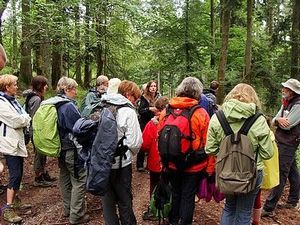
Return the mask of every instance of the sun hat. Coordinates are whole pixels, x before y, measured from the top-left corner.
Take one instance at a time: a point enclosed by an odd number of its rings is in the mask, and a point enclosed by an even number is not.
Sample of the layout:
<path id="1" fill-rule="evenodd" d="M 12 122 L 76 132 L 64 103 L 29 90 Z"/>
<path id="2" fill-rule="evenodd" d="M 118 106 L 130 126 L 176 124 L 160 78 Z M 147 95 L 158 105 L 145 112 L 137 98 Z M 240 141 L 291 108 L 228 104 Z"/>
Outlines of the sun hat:
<path id="1" fill-rule="evenodd" d="M 118 78 L 113 78 L 109 80 L 108 85 L 107 94 L 114 94 L 118 93 L 118 88 L 121 82 L 122 81 Z"/>
<path id="2" fill-rule="evenodd" d="M 296 94 L 300 94 L 300 82 L 296 79 L 290 78 L 292 79 L 290 79 L 285 82 L 281 83 L 283 87 L 287 88 L 296 93 Z"/>

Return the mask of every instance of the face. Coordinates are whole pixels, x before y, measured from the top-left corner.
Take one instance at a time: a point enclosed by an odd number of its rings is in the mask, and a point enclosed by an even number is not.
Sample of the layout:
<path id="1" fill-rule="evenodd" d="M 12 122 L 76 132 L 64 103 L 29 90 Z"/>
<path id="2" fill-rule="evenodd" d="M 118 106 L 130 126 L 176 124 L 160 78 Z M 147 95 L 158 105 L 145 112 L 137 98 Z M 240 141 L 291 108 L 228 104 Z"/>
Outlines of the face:
<path id="1" fill-rule="evenodd" d="M 48 89 L 48 85 L 46 84 L 43 89 L 42 91 L 42 95 L 44 95 Z"/>
<path id="2" fill-rule="evenodd" d="M 135 106 L 137 105 L 137 101 L 138 99 L 134 96 L 130 94 L 127 94 L 126 96 L 129 101 Z"/>
<path id="3" fill-rule="evenodd" d="M 282 96 L 283 98 L 288 100 L 289 99 L 293 96 L 293 92 L 288 88 L 284 87 L 282 89 Z"/>
<path id="4" fill-rule="evenodd" d="M 15 96 L 17 93 L 18 88 L 17 83 L 17 81 L 13 82 L 11 85 L 7 86 L 6 87 L 6 94 L 10 96 Z"/>
<path id="5" fill-rule="evenodd" d="M 69 98 L 71 99 L 75 99 L 77 95 L 77 89 L 75 86 L 74 88 L 68 89 L 65 91 L 65 95 Z"/>
<path id="6" fill-rule="evenodd" d="M 149 92 L 152 93 L 156 93 L 157 91 L 157 86 L 155 82 L 152 82 L 149 88 Z"/>

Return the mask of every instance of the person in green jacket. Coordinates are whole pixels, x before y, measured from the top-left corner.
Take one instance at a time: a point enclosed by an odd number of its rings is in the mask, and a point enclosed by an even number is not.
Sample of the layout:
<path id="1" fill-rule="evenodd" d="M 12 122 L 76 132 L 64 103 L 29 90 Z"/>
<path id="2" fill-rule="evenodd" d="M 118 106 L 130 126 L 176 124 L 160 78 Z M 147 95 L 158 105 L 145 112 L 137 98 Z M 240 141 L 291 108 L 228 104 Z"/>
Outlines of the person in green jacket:
<path id="1" fill-rule="evenodd" d="M 256 188 L 252 191 L 246 194 L 232 195 L 226 195 L 226 201 L 220 224 L 223 225 L 249 225 L 251 221 L 251 215 L 255 198 L 261 184 L 263 176 L 262 172 L 263 168 L 263 164 L 262 159 L 266 160 L 271 158 L 273 155 L 271 132 L 266 120 L 263 116 L 260 116 L 254 123 L 248 133 L 248 136 L 254 148 L 258 154 L 257 161 L 257 168 L 258 172 L 256 184 Z M 255 91 L 249 84 L 240 83 L 233 88 L 225 98 L 222 108 L 226 118 L 232 128 L 233 132 L 237 132 L 242 126 L 246 119 L 255 114 L 259 110 L 261 109 L 261 104 Z M 220 145 L 225 136 L 224 132 L 215 114 L 213 115 L 210 121 L 205 150 L 207 154 L 218 155 Z"/>

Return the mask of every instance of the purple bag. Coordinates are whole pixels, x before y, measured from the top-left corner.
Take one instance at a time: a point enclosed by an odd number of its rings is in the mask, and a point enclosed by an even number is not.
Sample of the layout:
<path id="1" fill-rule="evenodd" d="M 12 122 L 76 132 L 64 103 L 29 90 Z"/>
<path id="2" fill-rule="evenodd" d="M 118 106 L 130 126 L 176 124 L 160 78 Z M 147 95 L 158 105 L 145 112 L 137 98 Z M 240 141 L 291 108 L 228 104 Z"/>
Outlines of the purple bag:
<path id="1" fill-rule="evenodd" d="M 201 179 L 199 185 L 198 192 L 196 193 L 199 199 L 205 199 L 206 203 L 207 202 L 211 201 L 212 197 L 218 203 L 224 199 L 225 197 L 226 196 L 222 193 L 216 188 L 214 176 L 208 177 L 210 178 L 205 177 Z"/>

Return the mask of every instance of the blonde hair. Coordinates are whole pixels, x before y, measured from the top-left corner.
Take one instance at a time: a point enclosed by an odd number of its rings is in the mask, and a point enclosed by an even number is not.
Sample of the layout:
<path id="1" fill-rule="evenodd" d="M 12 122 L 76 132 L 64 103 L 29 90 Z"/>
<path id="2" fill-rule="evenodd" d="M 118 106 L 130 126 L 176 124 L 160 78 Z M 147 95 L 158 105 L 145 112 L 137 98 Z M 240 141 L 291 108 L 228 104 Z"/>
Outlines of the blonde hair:
<path id="1" fill-rule="evenodd" d="M 254 103 L 260 110 L 261 108 L 261 103 L 253 87 L 245 83 L 239 83 L 241 84 L 237 84 L 227 95 L 224 100 L 225 101 L 232 99 L 235 99 L 242 102 L 247 103 Z"/>
<path id="2" fill-rule="evenodd" d="M 18 78 L 18 77 L 15 76 L 10 74 L 4 74 L 6 75 L 1 75 L 0 78 L 0 91 L 4 92 L 7 91 L 6 88 L 6 86 L 10 86 L 19 79 Z"/>
<path id="3" fill-rule="evenodd" d="M 73 88 L 76 88 L 78 85 L 76 81 L 74 79 L 66 77 L 67 76 L 64 76 L 60 78 L 57 84 L 57 92 L 63 92 L 64 94 L 65 90 L 69 90 Z"/>

